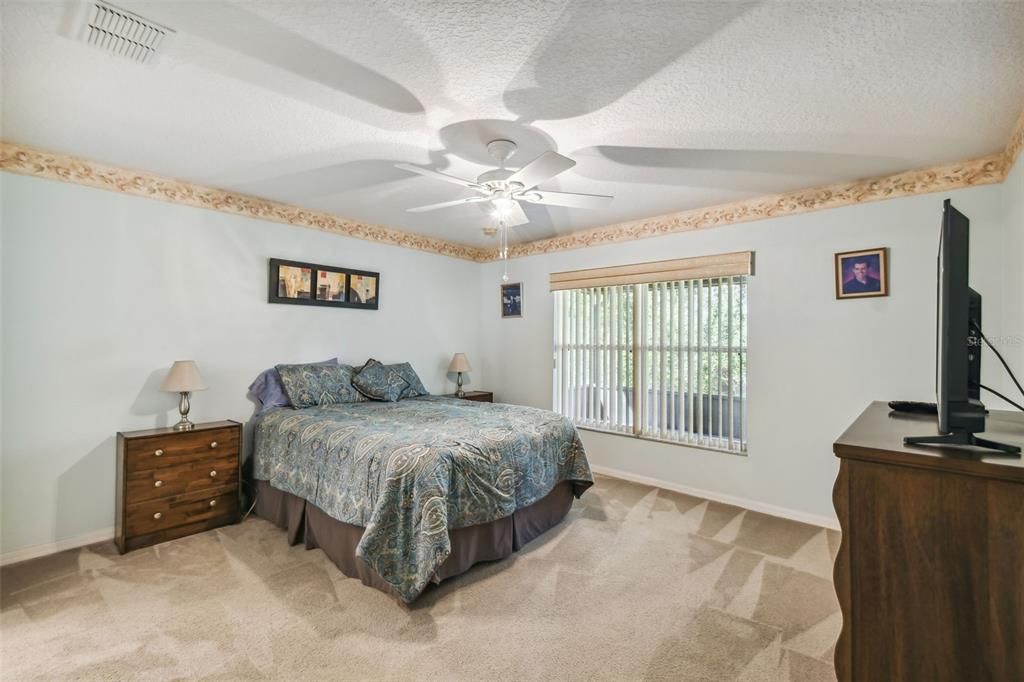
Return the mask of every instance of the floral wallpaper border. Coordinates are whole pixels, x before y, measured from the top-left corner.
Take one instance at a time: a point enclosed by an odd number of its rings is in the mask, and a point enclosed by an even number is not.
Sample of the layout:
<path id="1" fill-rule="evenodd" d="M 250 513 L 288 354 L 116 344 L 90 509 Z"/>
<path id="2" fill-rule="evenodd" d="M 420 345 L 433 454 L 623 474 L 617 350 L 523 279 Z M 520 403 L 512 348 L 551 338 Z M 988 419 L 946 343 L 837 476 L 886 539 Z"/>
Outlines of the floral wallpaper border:
<path id="1" fill-rule="evenodd" d="M 479 262 L 490 260 L 490 250 L 398 230 L 385 226 L 365 223 L 336 215 L 220 189 L 212 188 L 151 174 L 93 162 L 66 155 L 47 152 L 3 140 L 0 144 L 0 170 L 76 184 L 201 208 L 319 230 L 345 236 Z"/>
<path id="2" fill-rule="evenodd" d="M 509 257 L 522 257 L 634 240 L 901 197 L 1003 182 L 1024 148 L 1024 116 L 1023 112 L 1004 151 L 980 158 L 903 172 L 892 175 L 841 183 L 619 223 L 509 247 Z M 48 152 L 7 141 L 0 141 L 0 170 L 61 181 L 281 223 L 478 262 L 498 261 L 498 250 L 468 245 L 372 224 L 288 204 Z"/>
<path id="3" fill-rule="evenodd" d="M 710 228 L 888 199 L 1002 182 L 1005 177 L 1004 153 L 999 153 L 977 159 L 905 172 L 893 175 L 802 190 L 620 223 L 552 238 L 521 244 L 509 245 L 509 257 L 521 257 L 660 236 L 680 232 Z"/>
<path id="4" fill-rule="evenodd" d="M 1023 111 L 1016 124 L 1006 148 L 1004 152 L 1004 178 L 1011 171 L 1019 157 L 1021 152 L 1024 147 L 1024 113 Z"/>

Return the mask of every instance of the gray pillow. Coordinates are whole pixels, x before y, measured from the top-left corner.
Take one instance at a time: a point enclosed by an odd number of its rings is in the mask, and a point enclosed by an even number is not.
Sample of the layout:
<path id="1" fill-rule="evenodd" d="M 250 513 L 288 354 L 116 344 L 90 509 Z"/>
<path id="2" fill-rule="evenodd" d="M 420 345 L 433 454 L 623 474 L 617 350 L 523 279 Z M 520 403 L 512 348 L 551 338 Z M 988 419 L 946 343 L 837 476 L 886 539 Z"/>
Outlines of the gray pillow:
<path id="1" fill-rule="evenodd" d="M 280 365 L 276 366 L 286 393 L 293 407 L 300 408 L 322 405 L 357 402 L 365 400 L 353 387 L 352 382 L 353 369 L 350 365 L 337 364 L 335 365 Z"/>
<path id="2" fill-rule="evenodd" d="M 291 407 L 277 368 L 273 367 L 262 372 L 249 387 L 249 393 L 259 400 L 261 404 L 261 412 L 276 407 Z M 308 364 L 338 364 L 337 357 L 317 363 L 305 363 Z"/>
<path id="3" fill-rule="evenodd" d="M 409 362 L 395 364 L 385 365 L 388 369 L 393 370 L 408 382 L 408 387 L 402 391 L 400 399 L 430 395 L 423 385 L 420 379 Z"/>
<path id="4" fill-rule="evenodd" d="M 403 391 L 409 387 L 409 383 L 401 374 L 371 358 L 352 379 L 352 385 L 362 394 L 368 398 L 380 401 L 397 402 L 400 398 Z"/>

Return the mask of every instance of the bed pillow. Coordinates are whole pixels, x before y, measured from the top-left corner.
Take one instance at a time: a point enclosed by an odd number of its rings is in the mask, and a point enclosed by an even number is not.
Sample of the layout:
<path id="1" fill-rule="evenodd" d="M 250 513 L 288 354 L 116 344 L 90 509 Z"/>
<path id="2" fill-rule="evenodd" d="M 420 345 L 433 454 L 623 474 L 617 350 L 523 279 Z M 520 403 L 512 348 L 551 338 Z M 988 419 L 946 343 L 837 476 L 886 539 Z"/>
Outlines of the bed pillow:
<path id="1" fill-rule="evenodd" d="M 420 379 L 409 362 L 395 364 L 385 365 L 385 367 L 397 373 L 408 382 L 407 388 L 403 390 L 400 399 L 430 395 L 423 385 Z"/>
<path id="2" fill-rule="evenodd" d="M 249 393 L 260 402 L 262 411 L 277 407 L 288 407 L 292 405 L 282 383 L 280 375 L 275 366 L 260 373 L 248 388 Z M 318 365 L 330 365 L 337 364 L 337 357 L 317 363 L 306 363 Z"/>
<path id="3" fill-rule="evenodd" d="M 368 398 L 379 401 L 396 402 L 401 398 L 403 392 L 411 385 L 401 374 L 376 360 L 370 359 L 352 379 L 352 384 L 360 393 Z"/>
<path id="4" fill-rule="evenodd" d="M 298 408 L 357 402 L 365 400 L 352 386 L 353 369 L 350 365 L 336 364 L 334 365 L 277 365 L 277 369 L 286 393 L 293 407 Z"/>
<path id="5" fill-rule="evenodd" d="M 358 391 L 352 383 L 355 377 L 362 368 L 356 368 L 350 365 L 339 363 L 339 366 L 343 368 L 347 373 L 349 385 L 348 386 L 349 390 L 347 394 L 351 398 L 344 402 L 364 402 L 368 399 Z"/>

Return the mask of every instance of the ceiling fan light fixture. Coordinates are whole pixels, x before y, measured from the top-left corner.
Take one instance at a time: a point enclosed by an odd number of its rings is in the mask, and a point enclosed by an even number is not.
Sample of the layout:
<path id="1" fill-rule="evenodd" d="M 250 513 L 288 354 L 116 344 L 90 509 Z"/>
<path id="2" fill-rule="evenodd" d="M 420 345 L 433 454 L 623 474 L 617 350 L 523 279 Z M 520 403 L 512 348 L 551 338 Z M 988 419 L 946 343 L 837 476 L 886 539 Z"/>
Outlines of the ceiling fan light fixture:
<path id="1" fill-rule="evenodd" d="M 500 197 L 492 200 L 492 204 L 494 208 L 494 215 L 496 218 L 503 217 L 507 217 L 514 209 L 515 202 L 513 199 L 505 197 Z"/>
<path id="2" fill-rule="evenodd" d="M 499 138 L 488 143 L 487 148 L 498 163 L 499 167 L 481 173 L 475 182 L 450 175 L 428 168 L 406 163 L 394 164 L 400 169 L 474 190 L 477 196 L 436 203 L 405 209 L 410 212 L 418 213 L 470 203 L 479 203 L 481 208 L 500 223 L 512 227 L 528 223 L 529 219 L 520 202 L 534 203 L 575 208 L 602 208 L 612 200 L 611 196 L 583 194 L 535 189 L 540 184 L 574 167 L 576 162 L 553 151 L 547 151 L 515 171 L 505 168 L 505 162 L 516 150 L 516 143 Z"/>

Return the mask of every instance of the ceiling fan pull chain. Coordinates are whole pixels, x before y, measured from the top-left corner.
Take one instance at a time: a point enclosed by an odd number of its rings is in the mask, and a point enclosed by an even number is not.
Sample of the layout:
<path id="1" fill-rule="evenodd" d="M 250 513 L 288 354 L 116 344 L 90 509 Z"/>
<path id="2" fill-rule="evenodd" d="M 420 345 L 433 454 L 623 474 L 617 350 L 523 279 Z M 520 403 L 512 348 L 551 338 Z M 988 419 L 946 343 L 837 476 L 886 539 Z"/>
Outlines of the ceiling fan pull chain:
<path id="1" fill-rule="evenodd" d="M 500 256 L 503 262 L 503 272 L 502 281 L 507 282 L 509 278 L 508 275 L 508 227 L 502 217 L 499 221 L 500 238 L 501 242 L 500 249 Z"/>

